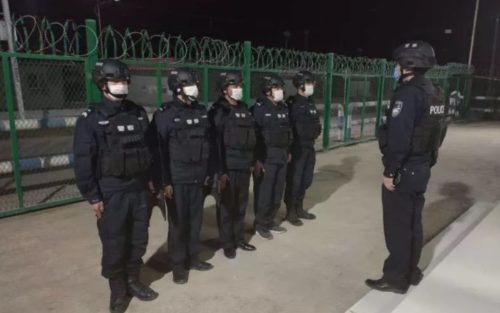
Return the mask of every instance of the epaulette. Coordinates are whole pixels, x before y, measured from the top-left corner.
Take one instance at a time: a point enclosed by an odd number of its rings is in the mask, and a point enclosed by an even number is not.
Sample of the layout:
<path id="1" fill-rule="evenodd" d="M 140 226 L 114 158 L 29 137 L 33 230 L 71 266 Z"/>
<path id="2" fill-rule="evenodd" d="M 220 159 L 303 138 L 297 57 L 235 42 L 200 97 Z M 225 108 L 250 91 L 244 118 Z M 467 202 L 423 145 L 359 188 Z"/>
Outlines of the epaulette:
<path id="1" fill-rule="evenodd" d="M 83 111 L 81 115 L 86 118 L 95 110 L 95 106 L 91 105 L 93 106 L 91 106 L 86 110 L 84 112 Z"/>

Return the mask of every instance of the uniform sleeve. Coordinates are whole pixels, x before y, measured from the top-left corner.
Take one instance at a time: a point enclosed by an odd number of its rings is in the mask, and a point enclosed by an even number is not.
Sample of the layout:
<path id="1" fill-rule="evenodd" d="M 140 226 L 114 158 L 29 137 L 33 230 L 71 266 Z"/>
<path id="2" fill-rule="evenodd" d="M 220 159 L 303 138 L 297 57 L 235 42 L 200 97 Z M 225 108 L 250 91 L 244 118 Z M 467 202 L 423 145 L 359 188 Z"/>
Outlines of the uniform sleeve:
<path id="1" fill-rule="evenodd" d="M 172 184 L 170 166 L 170 159 L 168 151 L 169 141 L 169 115 L 170 115 L 168 111 L 162 111 L 155 115 L 154 122 L 156 126 L 158 139 L 158 155 L 160 159 L 158 163 L 160 167 L 160 182 L 163 188 L 164 187 Z"/>
<path id="2" fill-rule="evenodd" d="M 263 133 L 263 129 L 264 111 L 261 106 L 255 105 L 252 107 L 252 111 L 255 121 L 256 143 L 254 155 L 254 161 L 263 161 L 265 154 L 265 145 Z"/>
<path id="3" fill-rule="evenodd" d="M 161 187 L 161 171 L 158 170 L 161 168 L 161 161 L 159 148 L 158 131 L 155 120 L 158 112 L 157 110 L 153 115 L 152 121 L 149 124 L 145 137 L 148 148 L 152 157 L 152 164 L 150 168 L 149 176 L 153 183 L 156 189 Z"/>
<path id="4" fill-rule="evenodd" d="M 293 103 L 289 103 L 288 106 L 289 113 L 289 117 L 291 129 L 292 138 L 291 142 L 294 143 L 292 142 L 298 141 L 298 135 L 296 125 L 297 118 L 298 114 L 300 114 L 299 110 L 300 110 L 298 105 L 294 105 Z"/>
<path id="5" fill-rule="evenodd" d="M 77 120 L 75 131 L 73 147 L 74 157 L 74 166 L 75 178 L 77 187 L 82 195 L 89 203 L 93 204 L 102 201 L 103 198 L 98 184 L 97 167 L 98 148 L 92 129 L 89 127 L 87 118 L 81 117 Z"/>
<path id="6" fill-rule="evenodd" d="M 396 171 L 401 168 L 411 151 L 411 142 L 417 116 L 416 111 L 418 101 L 416 93 L 410 89 L 402 90 L 395 94 L 390 110 L 387 123 L 388 127 L 387 134 L 387 147 L 384 152 L 383 163 L 385 167 L 384 176 L 389 177 L 393 177 Z"/>
<path id="7" fill-rule="evenodd" d="M 212 109 L 209 114 L 211 121 L 213 138 L 212 141 L 213 152 L 212 154 L 213 156 L 211 165 L 215 167 L 217 173 L 220 175 L 227 172 L 227 165 L 225 161 L 225 147 L 223 141 L 224 130 L 225 126 L 224 121 L 224 113 L 222 109 Z"/>

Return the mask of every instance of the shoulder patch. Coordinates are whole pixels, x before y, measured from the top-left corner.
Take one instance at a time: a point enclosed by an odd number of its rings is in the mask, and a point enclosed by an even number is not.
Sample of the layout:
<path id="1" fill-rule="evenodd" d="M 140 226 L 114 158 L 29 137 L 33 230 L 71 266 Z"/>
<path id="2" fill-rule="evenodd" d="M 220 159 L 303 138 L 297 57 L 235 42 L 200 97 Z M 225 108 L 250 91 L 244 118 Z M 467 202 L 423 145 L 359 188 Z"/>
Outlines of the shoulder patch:
<path id="1" fill-rule="evenodd" d="M 404 101 L 396 100 L 393 107 L 391 114 L 392 117 L 394 118 L 398 116 L 401 112 L 403 108 L 404 103 L 402 102 Z"/>

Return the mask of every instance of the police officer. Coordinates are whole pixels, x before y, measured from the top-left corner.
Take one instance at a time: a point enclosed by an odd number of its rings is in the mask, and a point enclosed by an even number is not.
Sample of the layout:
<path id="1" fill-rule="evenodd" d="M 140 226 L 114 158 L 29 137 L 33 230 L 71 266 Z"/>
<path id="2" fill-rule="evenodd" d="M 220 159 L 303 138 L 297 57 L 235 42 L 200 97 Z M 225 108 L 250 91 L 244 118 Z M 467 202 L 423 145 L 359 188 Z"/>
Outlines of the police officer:
<path id="1" fill-rule="evenodd" d="M 95 65 L 92 78 L 102 92 L 103 99 L 98 105 L 93 105 L 77 119 L 74 138 L 74 155 L 76 184 L 82 195 L 92 206 L 97 218 L 97 225 L 102 245 L 102 275 L 108 279 L 111 291 L 110 312 L 121 312 L 125 310 L 129 301 L 127 292 L 141 300 L 146 301 L 155 299 L 158 294 L 139 281 L 139 273 L 143 263 L 142 259 L 147 247 L 149 221 L 147 183 L 151 157 L 145 141 L 144 135 L 148 127 L 148 116 L 142 107 L 125 99 L 128 93 L 128 86 L 130 82 L 130 74 L 126 65 L 116 60 L 103 60 Z"/>
<path id="2" fill-rule="evenodd" d="M 290 157 L 289 153 L 290 138 L 291 134 L 288 109 L 284 101 L 284 83 L 281 77 L 273 74 L 264 76 L 262 84 L 262 90 L 264 97 L 256 102 L 252 108 L 256 124 L 257 145 L 255 150 L 254 183 L 254 202 L 255 216 L 254 227 L 257 234 L 266 239 L 274 239 L 271 232 L 278 233 L 286 232 L 285 228 L 276 223 L 275 218 L 278 211 L 283 194 L 286 177 L 286 167 Z"/>
<path id="3" fill-rule="evenodd" d="M 198 92 L 198 79 L 196 73 L 189 69 L 181 68 L 172 71 L 168 78 L 168 85 L 174 96 L 173 100 L 162 105 L 155 115 L 154 120 L 158 135 L 161 164 L 161 182 L 167 202 L 169 214 L 169 254 L 173 269 L 173 282 L 184 285 L 188 280 L 188 269 L 204 271 L 212 269 L 213 265 L 202 261 L 198 258 L 200 247 L 200 235 L 203 211 L 203 185 L 207 175 L 207 166 L 209 154 L 209 125 L 206 108 L 197 102 Z"/>
<path id="4" fill-rule="evenodd" d="M 221 72 L 218 84 L 221 95 L 217 101 L 213 104 L 209 112 L 209 117 L 212 127 L 212 131 L 215 136 L 214 141 L 215 151 L 215 165 L 220 195 L 220 200 L 217 204 L 217 216 L 220 238 L 222 242 L 225 256 L 231 259 L 236 257 L 236 247 L 246 251 L 257 250 L 254 246 L 246 242 L 244 236 L 244 222 L 249 193 L 249 186 L 254 149 L 256 144 L 255 131 L 255 122 L 245 103 L 241 101 L 243 95 L 241 74 L 237 72 Z"/>
<path id="5" fill-rule="evenodd" d="M 287 215 L 286 220 L 291 224 L 295 226 L 300 226 L 303 224 L 300 219 L 310 220 L 315 219 L 315 215 L 304 210 L 303 205 L 306 190 L 310 187 L 312 183 L 315 163 L 315 151 L 314 144 L 321 132 L 321 126 L 319 118 L 319 113 L 313 101 L 312 96 L 314 92 L 315 82 L 313 74 L 308 71 L 300 71 L 293 77 L 293 83 L 297 90 L 297 94 L 288 98 L 287 103 L 290 114 L 290 121 L 292 126 L 293 136 L 293 141 L 291 147 L 291 161 L 289 164 L 287 172 L 287 181 L 285 193 L 285 201 L 287 208 Z"/>
<path id="6" fill-rule="evenodd" d="M 423 233 L 421 215 L 425 200 L 424 195 L 430 176 L 430 167 L 437 162 L 437 152 L 443 140 L 446 129 L 445 119 L 446 105 L 441 90 L 424 77 L 425 73 L 437 63 L 433 48 L 427 42 L 413 41 L 402 45 L 395 50 L 394 57 L 397 64 L 394 77 L 400 81 L 394 94 L 386 115 L 386 122 L 379 131 L 379 142 L 382 154 L 384 167 L 382 192 L 383 214 L 385 239 L 389 255 L 384 264 L 382 278 L 377 280 L 366 279 L 366 284 L 373 289 L 398 293 L 405 293 L 411 285 L 417 285 L 424 276 L 418 266 L 423 242 Z"/>

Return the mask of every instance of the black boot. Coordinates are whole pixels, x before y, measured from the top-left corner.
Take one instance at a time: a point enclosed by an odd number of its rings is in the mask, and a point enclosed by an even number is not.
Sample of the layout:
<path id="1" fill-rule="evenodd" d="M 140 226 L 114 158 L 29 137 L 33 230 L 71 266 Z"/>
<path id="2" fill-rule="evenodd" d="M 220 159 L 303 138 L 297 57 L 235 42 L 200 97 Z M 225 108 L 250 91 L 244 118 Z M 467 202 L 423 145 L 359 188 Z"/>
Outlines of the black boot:
<path id="1" fill-rule="evenodd" d="M 109 284 L 111 292 L 109 309 L 111 313 L 122 313 L 126 311 L 130 299 L 127 294 L 127 287 L 125 279 L 122 275 L 118 277 L 112 278 L 109 279 Z"/>
<path id="2" fill-rule="evenodd" d="M 151 301 L 157 298 L 158 297 L 158 293 L 156 292 L 148 286 L 142 283 L 139 279 L 139 275 L 134 273 L 135 274 L 129 274 L 128 281 L 127 279 L 128 285 L 128 292 L 133 296 L 137 298 L 142 301 Z"/>
<path id="3" fill-rule="evenodd" d="M 317 217 L 313 214 L 308 212 L 303 209 L 303 199 L 302 201 L 298 201 L 296 206 L 297 214 L 300 219 L 313 220 Z"/>
<path id="4" fill-rule="evenodd" d="M 297 211 L 295 206 L 291 204 L 289 203 L 291 202 L 286 202 L 287 212 L 287 214 L 285 220 L 289 222 L 291 225 L 296 226 L 301 226 L 304 224 L 303 223 L 298 217 Z"/>

